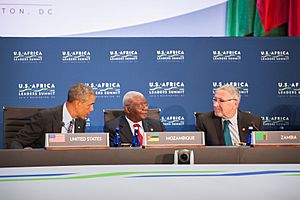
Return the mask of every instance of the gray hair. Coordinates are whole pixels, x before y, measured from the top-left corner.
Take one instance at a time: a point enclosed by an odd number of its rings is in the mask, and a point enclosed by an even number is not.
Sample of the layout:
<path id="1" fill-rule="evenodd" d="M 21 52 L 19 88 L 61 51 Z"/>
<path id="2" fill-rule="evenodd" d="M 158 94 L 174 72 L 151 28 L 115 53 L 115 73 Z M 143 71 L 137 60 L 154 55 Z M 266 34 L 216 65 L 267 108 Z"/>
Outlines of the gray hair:
<path id="1" fill-rule="evenodd" d="M 70 88 L 68 92 L 68 97 L 67 101 L 69 102 L 73 102 L 75 100 L 83 101 L 87 101 L 88 100 L 90 95 L 95 95 L 94 90 L 89 86 L 85 84 L 81 83 L 77 83 Z"/>
<path id="2" fill-rule="evenodd" d="M 123 105 L 124 107 L 131 104 L 132 101 L 134 97 L 139 96 L 143 97 L 145 96 L 141 93 L 136 91 L 130 91 L 126 93 L 123 98 Z"/>
<path id="3" fill-rule="evenodd" d="M 241 99 L 240 92 L 238 88 L 232 85 L 228 84 L 227 84 L 225 85 L 224 85 L 218 88 L 217 91 L 219 90 L 223 90 L 228 92 L 231 96 L 232 99 L 236 99 L 238 102 L 239 103 Z"/>

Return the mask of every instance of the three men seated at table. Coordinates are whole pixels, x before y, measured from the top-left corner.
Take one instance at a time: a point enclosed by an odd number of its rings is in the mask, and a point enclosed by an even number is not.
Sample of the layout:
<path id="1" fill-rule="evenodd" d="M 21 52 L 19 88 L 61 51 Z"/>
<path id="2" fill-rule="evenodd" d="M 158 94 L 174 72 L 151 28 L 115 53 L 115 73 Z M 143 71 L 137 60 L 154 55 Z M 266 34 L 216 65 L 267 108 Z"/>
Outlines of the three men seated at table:
<path id="1" fill-rule="evenodd" d="M 93 107 L 96 97 L 91 87 L 81 84 L 76 84 L 69 90 L 67 102 L 63 105 L 55 108 L 45 110 L 40 112 L 32 118 L 29 124 L 26 124 L 24 128 L 20 130 L 16 137 L 9 146 L 9 148 L 18 148 L 33 147 L 40 148 L 44 147 L 44 143 L 45 133 L 57 132 L 65 133 L 84 132 L 85 128 L 85 118 L 93 111 Z M 205 143 L 210 146 L 223 145 L 240 145 L 247 142 L 248 132 L 248 127 L 251 126 L 258 130 L 262 130 L 262 122 L 261 118 L 246 112 L 242 112 L 238 110 L 241 97 L 238 89 L 231 85 L 224 85 L 217 89 L 213 99 L 213 105 L 214 111 L 210 112 L 204 113 L 196 120 L 196 130 L 205 132 Z M 109 132 L 110 142 L 110 146 L 113 146 L 116 128 L 119 128 L 121 143 L 130 145 L 134 135 L 134 130 L 138 128 L 138 137 L 141 142 L 143 141 L 144 133 L 149 131 L 162 132 L 166 130 L 164 126 L 160 121 L 148 117 L 148 104 L 146 99 L 142 93 L 135 91 L 129 91 L 124 95 L 123 100 L 124 115 L 117 118 L 106 123 L 104 127 L 104 132 Z M 71 126 L 67 119 L 71 119 L 73 124 L 75 119 L 75 126 Z"/>

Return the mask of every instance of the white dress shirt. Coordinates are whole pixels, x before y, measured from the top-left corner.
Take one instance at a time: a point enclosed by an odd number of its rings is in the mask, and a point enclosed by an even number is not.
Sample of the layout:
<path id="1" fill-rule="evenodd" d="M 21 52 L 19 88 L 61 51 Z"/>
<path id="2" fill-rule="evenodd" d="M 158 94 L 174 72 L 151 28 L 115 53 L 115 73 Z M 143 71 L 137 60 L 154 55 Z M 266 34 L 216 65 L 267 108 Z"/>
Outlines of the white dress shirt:
<path id="1" fill-rule="evenodd" d="M 63 125 L 61 129 L 61 133 L 67 133 L 68 128 L 70 124 L 70 123 L 73 119 L 68 110 L 67 111 L 66 103 L 64 103 L 63 108 L 63 120 L 62 118 Z M 74 123 L 73 126 L 72 133 L 74 133 L 75 125 Z M 74 121 L 75 123 L 75 120 Z"/>
<path id="2" fill-rule="evenodd" d="M 137 124 L 141 125 L 140 126 L 140 132 L 143 137 L 144 135 L 144 130 L 143 126 L 142 121 L 136 122 L 136 123 L 132 121 L 128 118 L 125 116 L 125 117 L 128 122 L 133 135 L 134 135 L 134 128 L 136 128 L 132 125 Z"/>
<path id="3" fill-rule="evenodd" d="M 228 128 L 229 126 L 230 134 L 231 138 L 233 146 L 234 145 L 239 145 L 240 143 L 239 131 L 238 126 L 237 115 L 237 111 L 234 116 L 231 118 L 226 120 L 229 120 L 230 122 Z M 224 121 L 225 119 L 222 119 L 222 124 L 224 127 Z"/>

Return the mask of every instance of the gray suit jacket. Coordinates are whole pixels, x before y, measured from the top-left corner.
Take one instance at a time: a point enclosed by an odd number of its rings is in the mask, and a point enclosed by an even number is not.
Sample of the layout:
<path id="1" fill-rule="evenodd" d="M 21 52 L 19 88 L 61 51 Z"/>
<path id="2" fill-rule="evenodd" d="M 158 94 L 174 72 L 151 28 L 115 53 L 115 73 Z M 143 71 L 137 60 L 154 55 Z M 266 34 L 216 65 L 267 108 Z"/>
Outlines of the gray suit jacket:
<path id="1" fill-rule="evenodd" d="M 196 122 L 196 129 L 199 131 L 204 131 L 205 133 L 205 141 L 206 145 L 210 146 L 214 146 L 225 145 L 225 141 L 223 132 L 222 127 L 222 120 L 221 118 L 214 115 L 214 112 L 206 112 L 208 113 L 204 113 L 199 116 Z M 254 125 L 257 129 L 262 130 L 263 123 L 261 118 L 251 114 L 244 112 L 239 111 L 237 117 L 240 140 L 240 141 L 244 143 L 247 143 L 248 135 L 248 128 L 250 125 Z"/>
<path id="2" fill-rule="evenodd" d="M 110 121 L 105 124 L 104 128 L 104 132 L 109 132 L 110 144 L 110 146 L 113 146 L 113 142 L 115 134 L 115 129 L 119 127 L 121 139 L 121 143 L 127 143 L 131 144 L 133 138 L 133 134 L 126 119 L 124 115 Z M 142 121 L 143 127 L 145 132 L 154 131 L 160 132 L 165 131 L 165 128 L 163 124 L 158 120 L 157 120 L 150 118 L 146 118 L 146 119 Z"/>
<path id="3" fill-rule="evenodd" d="M 30 120 L 30 122 L 25 125 L 18 133 L 15 138 L 11 142 L 9 145 L 9 148 L 23 148 L 27 147 L 38 148 L 44 148 L 45 142 L 45 133 L 60 133 L 63 125 L 62 120 L 63 106 L 61 105 L 56 107 L 43 110 L 34 115 Z M 85 120 L 77 119 L 75 121 L 75 132 L 77 133 L 85 131 Z"/>

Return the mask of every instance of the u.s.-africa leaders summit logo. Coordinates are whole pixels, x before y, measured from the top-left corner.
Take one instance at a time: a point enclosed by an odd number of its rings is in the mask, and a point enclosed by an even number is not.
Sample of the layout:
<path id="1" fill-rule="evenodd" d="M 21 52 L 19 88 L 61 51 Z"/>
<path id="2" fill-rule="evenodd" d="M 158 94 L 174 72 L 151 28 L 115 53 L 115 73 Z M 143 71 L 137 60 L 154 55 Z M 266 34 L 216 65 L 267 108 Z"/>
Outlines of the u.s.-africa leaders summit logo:
<path id="1" fill-rule="evenodd" d="M 139 54 L 137 50 L 110 50 L 109 53 L 109 60 L 112 62 L 116 62 L 120 63 L 125 62 L 137 62 L 139 57 Z"/>
<path id="2" fill-rule="evenodd" d="M 150 97 L 183 97 L 185 92 L 185 86 L 184 82 L 180 81 L 162 81 L 164 82 L 152 81 L 154 82 L 149 82 L 149 88 L 148 93 Z"/>
<path id="3" fill-rule="evenodd" d="M 280 62 L 285 61 L 289 61 L 290 57 L 290 55 L 289 51 L 285 50 L 264 50 L 260 52 L 261 56 L 260 55 L 261 61 L 267 62 L 268 61 L 272 62 L 273 61 L 278 61 Z"/>
<path id="4" fill-rule="evenodd" d="M 215 94 L 215 91 L 220 87 L 224 85 L 232 85 L 239 89 L 241 97 L 242 96 L 248 96 L 249 92 L 249 86 L 248 82 L 244 81 L 215 81 L 212 83 L 213 89 L 213 94 Z"/>
<path id="5" fill-rule="evenodd" d="M 101 98 L 119 98 L 120 96 L 121 90 L 121 86 L 119 82 L 90 82 L 85 84 L 93 88 L 94 91 L 96 95 L 96 97 Z"/>
<path id="6" fill-rule="evenodd" d="M 19 83 L 18 86 L 18 94 L 19 98 L 55 98 L 55 95 L 56 87 L 54 83 Z"/>
<path id="7" fill-rule="evenodd" d="M 43 59 L 43 52 L 39 50 L 22 50 L 24 51 L 18 50 L 20 51 L 13 51 L 13 61 L 16 63 L 42 63 Z"/>
<path id="8" fill-rule="evenodd" d="M 264 127 L 278 127 L 280 128 L 285 127 L 290 125 L 290 120 L 288 116 L 262 116 L 263 124 Z"/>
<path id="9" fill-rule="evenodd" d="M 213 50 L 212 53 L 212 60 L 216 62 L 234 62 L 241 61 L 242 57 L 242 54 L 240 50 Z"/>
<path id="10" fill-rule="evenodd" d="M 62 58 L 61 58 L 63 63 L 90 63 L 91 59 L 91 52 L 87 50 L 73 50 L 75 51 L 68 50 L 64 50 L 66 51 L 61 51 L 61 54 Z"/>
<path id="11" fill-rule="evenodd" d="M 176 50 L 173 49 L 169 50 L 157 50 L 156 53 L 156 60 L 159 62 L 183 62 L 185 58 L 185 51 L 183 50 Z"/>
<path id="12" fill-rule="evenodd" d="M 300 86 L 299 82 L 278 82 L 277 87 L 278 85 L 278 96 L 283 97 L 300 97 Z"/>
<path id="13" fill-rule="evenodd" d="M 163 116 L 161 117 L 161 121 L 164 125 L 165 126 L 183 126 L 185 123 L 184 124 L 185 120 L 184 116 L 178 115 L 170 115 L 168 116 Z"/>

